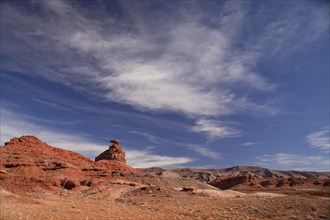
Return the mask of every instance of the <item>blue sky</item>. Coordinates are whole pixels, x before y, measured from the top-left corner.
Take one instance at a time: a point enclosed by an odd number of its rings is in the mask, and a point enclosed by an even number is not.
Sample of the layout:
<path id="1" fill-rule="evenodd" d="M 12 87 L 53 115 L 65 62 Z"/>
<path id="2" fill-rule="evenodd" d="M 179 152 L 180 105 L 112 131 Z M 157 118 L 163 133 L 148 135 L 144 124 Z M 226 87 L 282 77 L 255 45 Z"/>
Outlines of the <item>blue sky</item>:
<path id="1" fill-rule="evenodd" d="M 110 139 L 119 139 L 127 154 L 128 164 L 137 167 L 188 167 L 219 168 L 237 165 L 253 165 L 276 169 L 316 170 L 323 171 L 329 170 L 329 3 L 324 1 L 108 1 L 1 1 L 1 144 L 16 136 L 32 134 L 51 145 L 79 152 L 88 157 L 93 158 L 108 147 Z"/>

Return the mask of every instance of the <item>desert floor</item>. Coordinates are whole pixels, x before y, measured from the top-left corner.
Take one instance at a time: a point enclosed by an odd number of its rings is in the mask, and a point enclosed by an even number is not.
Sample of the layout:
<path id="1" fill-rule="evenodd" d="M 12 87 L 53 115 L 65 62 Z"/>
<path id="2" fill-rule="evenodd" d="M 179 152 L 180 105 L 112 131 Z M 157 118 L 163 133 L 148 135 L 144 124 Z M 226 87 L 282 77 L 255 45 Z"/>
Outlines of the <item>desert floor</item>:
<path id="1" fill-rule="evenodd" d="M 0 216 L 2 220 L 9 219 L 103 219 L 165 219 L 233 219 L 330 219 L 330 198 L 327 196 L 329 189 L 323 189 L 316 193 L 307 189 L 293 189 L 274 192 L 253 192 L 247 189 L 248 192 L 242 193 L 230 190 L 204 189 L 196 189 L 192 192 L 184 192 L 179 189 L 163 188 L 152 186 L 133 186 L 122 184 L 109 184 L 98 189 L 89 189 L 86 187 L 79 191 L 75 191 L 63 189 L 54 192 L 38 190 L 26 191 L 19 191 L 11 192 L 1 188 L 1 212 Z"/>

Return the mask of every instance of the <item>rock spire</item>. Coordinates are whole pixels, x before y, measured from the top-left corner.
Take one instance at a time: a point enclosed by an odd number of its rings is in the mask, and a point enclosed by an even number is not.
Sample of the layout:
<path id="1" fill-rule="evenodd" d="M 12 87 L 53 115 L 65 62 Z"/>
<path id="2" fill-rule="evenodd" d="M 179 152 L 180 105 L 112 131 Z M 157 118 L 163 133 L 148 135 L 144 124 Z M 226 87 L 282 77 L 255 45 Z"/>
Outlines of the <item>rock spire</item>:
<path id="1" fill-rule="evenodd" d="M 122 149 L 119 144 L 120 143 L 119 140 L 111 140 L 112 145 L 109 146 L 109 149 L 103 152 L 95 158 L 95 161 L 104 160 L 113 160 L 121 162 L 126 163 L 125 154 L 125 153 Z"/>

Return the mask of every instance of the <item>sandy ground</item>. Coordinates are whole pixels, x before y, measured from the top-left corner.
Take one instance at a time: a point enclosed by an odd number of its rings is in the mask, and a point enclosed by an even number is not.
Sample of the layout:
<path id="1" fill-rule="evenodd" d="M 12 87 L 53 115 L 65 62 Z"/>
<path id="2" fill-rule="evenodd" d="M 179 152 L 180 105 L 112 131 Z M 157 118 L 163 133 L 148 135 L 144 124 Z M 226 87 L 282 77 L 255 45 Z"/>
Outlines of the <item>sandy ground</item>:
<path id="1" fill-rule="evenodd" d="M 189 220 L 194 219 L 330 219 L 330 200 L 326 197 L 299 195 L 286 195 L 278 193 L 261 192 L 247 193 L 242 193 L 230 190 L 220 191 L 209 189 L 197 189 L 193 192 L 184 192 L 173 189 L 165 189 L 154 187 L 138 187 L 114 184 L 109 188 L 100 190 L 84 191 L 76 192 L 63 189 L 53 193 L 27 192 L 16 192 L 14 193 L 1 189 L 0 193 L 1 197 L 1 212 L 0 216 L 1 220 L 10 219 L 95 219 L 158 219 L 185 219 Z"/>

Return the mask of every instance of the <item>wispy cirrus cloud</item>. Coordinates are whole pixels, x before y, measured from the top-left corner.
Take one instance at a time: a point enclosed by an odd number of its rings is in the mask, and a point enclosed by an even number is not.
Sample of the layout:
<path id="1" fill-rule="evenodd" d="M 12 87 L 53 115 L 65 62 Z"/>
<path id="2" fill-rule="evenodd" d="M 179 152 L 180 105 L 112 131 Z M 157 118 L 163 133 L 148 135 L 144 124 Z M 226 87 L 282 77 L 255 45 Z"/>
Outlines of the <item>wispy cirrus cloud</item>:
<path id="1" fill-rule="evenodd" d="M 128 151 L 127 152 L 127 160 L 128 164 L 132 164 L 134 167 L 138 168 L 159 167 L 169 167 L 180 164 L 186 164 L 193 161 L 193 159 L 188 157 L 174 157 L 170 156 L 156 155 L 148 151 L 134 150 L 130 150 Z"/>
<path id="2" fill-rule="evenodd" d="M 131 133 L 144 136 L 145 137 L 152 143 L 157 144 L 164 144 L 166 145 L 179 147 L 193 151 L 194 151 L 200 155 L 217 160 L 222 159 L 222 157 L 221 153 L 218 152 L 206 147 L 200 146 L 196 144 L 188 143 L 176 142 L 169 140 L 150 134 L 146 132 L 131 131 Z"/>
<path id="3" fill-rule="evenodd" d="M 306 30 L 305 26 L 298 25 L 294 17 L 308 12 L 308 29 L 320 36 L 327 28 L 323 12 L 320 16 L 316 9 L 298 8 L 292 16 L 292 10 L 287 10 L 282 20 L 263 25 L 258 36 L 241 42 L 241 46 L 237 47 L 237 40 L 243 36 L 241 31 L 249 19 L 249 7 L 247 3 L 235 2 L 224 2 L 220 5 L 210 2 L 202 4 L 198 2 L 180 2 L 173 4 L 157 3 L 161 8 L 150 10 L 151 5 L 147 3 L 123 2 L 111 5 L 118 13 L 107 11 L 106 2 L 100 2 L 93 6 L 97 10 L 85 10 L 84 6 L 73 1 L 36 1 L 24 3 L 24 7 L 20 7 L 14 2 L 1 2 L 2 54 L 5 58 L 2 63 L 3 70 L 16 71 L 28 74 L 35 74 L 71 87 L 87 95 L 93 94 L 108 101 L 129 105 L 141 111 L 168 112 L 182 113 L 196 120 L 196 126 L 190 130 L 207 134 L 210 137 L 224 138 L 234 131 L 229 125 L 221 131 L 213 126 L 206 127 L 200 124 L 204 117 L 215 118 L 241 113 L 257 115 L 261 113 L 273 115 L 280 110 L 271 100 L 273 96 L 268 96 L 266 101 L 252 99 L 254 93 L 261 93 L 266 96 L 277 87 L 265 77 L 256 71 L 255 65 L 264 54 L 264 50 L 269 51 L 268 45 L 276 45 L 270 51 L 281 51 L 291 48 L 297 37 L 310 36 L 301 33 Z M 296 29 L 298 34 L 294 34 L 292 27 Z M 28 10 L 31 6 L 35 10 Z M 283 43 L 276 40 L 283 39 Z"/>
<path id="4" fill-rule="evenodd" d="M 258 104 L 247 98 L 243 98 L 232 89 L 238 84 L 257 90 L 268 90 L 272 85 L 261 76 L 253 71 L 254 56 L 252 54 L 234 50 L 232 46 L 232 39 L 237 33 L 238 28 L 242 25 L 244 8 L 227 5 L 222 13 L 231 12 L 226 15 L 219 15 L 219 24 L 214 17 L 215 26 L 201 22 L 205 16 L 202 9 L 191 6 L 183 10 L 185 3 L 178 4 L 180 10 L 174 10 L 171 15 L 159 11 L 161 18 L 150 22 L 150 16 L 142 15 L 148 4 L 139 5 L 139 10 L 134 11 L 125 4 L 120 9 L 122 14 L 127 14 L 127 21 L 122 21 L 110 15 L 104 20 L 97 20 L 94 15 L 83 10 L 77 4 L 73 5 L 66 1 L 46 1 L 41 4 L 35 3 L 40 9 L 42 16 L 37 16 L 12 4 L 3 3 L 5 21 L 1 22 L 8 33 L 3 36 L 6 42 L 14 43 L 13 41 L 21 42 L 20 54 L 7 43 L 2 52 L 8 57 L 15 58 L 15 65 L 9 61 L 4 64 L 5 69 L 31 72 L 61 83 L 85 90 L 92 87 L 104 92 L 98 94 L 109 100 L 130 105 L 141 110 L 182 112 L 192 116 L 212 116 L 225 115 L 246 109 L 258 109 Z M 189 10 L 197 10 L 193 17 Z M 29 65 L 35 62 L 39 65 Z M 101 14 L 107 12 L 100 10 Z M 160 31 L 159 26 L 164 27 Z M 156 28 L 153 23 L 158 24 Z"/>
<path id="5" fill-rule="evenodd" d="M 148 139 L 151 143 L 157 144 L 164 143 L 170 143 L 170 141 L 151 134 L 146 132 L 134 131 L 130 131 L 130 133 L 143 136 Z"/>
<path id="6" fill-rule="evenodd" d="M 328 157 L 320 156 L 308 156 L 296 154 L 278 153 L 276 154 L 270 155 L 266 155 L 258 156 L 256 159 L 256 163 L 257 165 L 275 169 L 292 170 L 318 171 L 325 171 L 329 172 L 330 163 Z"/>
<path id="7" fill-rule="evenodd" d="M 234 123 L 220 121 L 216 120 L 206 119 L 203 118 L 196 121 L 196 125 L 191 128 L 192 133 L 193 132 L 200 132 L 205 133 L 208 137 L 209 139 L 228 138 L 233 137 L 237 137 L 242 135 L 242 132 L 236 129 L 232 128 L 233 124 Z"/>
<path id="8" fill-rule="evenodd" d="M 258 142 L 246 142 L 244 143 L 243 143 L 239 146 L 253 146 L 259 144 Z"/>
<path id="9" fill-rule="evenodd" d="M 329 151 L 330 147 L 329 142 L 329 125 L 320 129 L 319 131 L 313 132 L 306 136 L 307 142 L 314 148 L 320 149 L 323 153 L 320 155 L 304 155 L 283 153 L 279 153 L 271 155 L 264 155 L 256 157 L 257 164 L 263 166 L 272 167 L 276 169 L 285 169 L 300 170 L 321 171 L 325 171 L 330 172 L 330 168 Z M 246 143 L 249 144 L 249 142 Z"/>
<path id="10" fill-rule="evenodd" d="M 328 126 L 321 128 L 319 131 L 313 132 L 306 136 L 307 141 L 312 147 L 317 148 L 321 150 L 323 150 L 329 153 L 330 147 L 330 127 Z"/>
<path id="11" fill-rule="evenodd" d="M 203 156 L 208 157 L 212 159 L 213 159 L 217 160 L 222 159 L 222 154 L 218 152 L 212 150 L 208 148 L 199 146 L 199 145 L 192 144 L 188 144 L 187 146 L 186 144 L 186 148 L 194 151 L 198 153 Z"/>
<path id="12" fill-rule="evenodd" d="M 261 12 L 277 18 L 269 22 L 265 22 L 263 28 L 259 29 L 254 37 L 250 38 L 249 44 L 252 44 L 255 52 L 257 52 L 259 56 L 270 57 L 275 62 L 277 61 L 286 62 L 296 53 L 303 50 L 316 41 L 325 36 L 328 36 L 329 30 L 329 19 L 328 3 L 324 2 L 320 2 L 316 4 L 309 2 L 306 4 L 296 4 L 296 2 L 288 1 L 281 5 L 282 9 L 282 13 L 278 13 L 279 8 L 267 7 Z M 251 19 L 259 19 L 257 15 L 253 15 Z"/>

